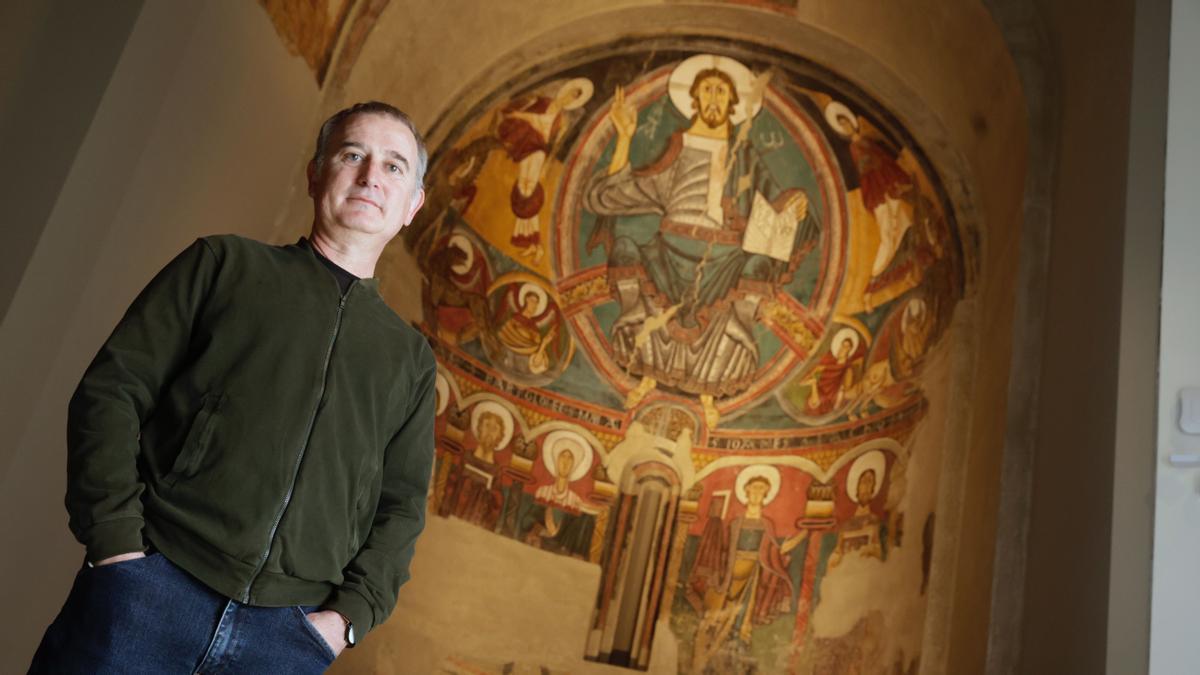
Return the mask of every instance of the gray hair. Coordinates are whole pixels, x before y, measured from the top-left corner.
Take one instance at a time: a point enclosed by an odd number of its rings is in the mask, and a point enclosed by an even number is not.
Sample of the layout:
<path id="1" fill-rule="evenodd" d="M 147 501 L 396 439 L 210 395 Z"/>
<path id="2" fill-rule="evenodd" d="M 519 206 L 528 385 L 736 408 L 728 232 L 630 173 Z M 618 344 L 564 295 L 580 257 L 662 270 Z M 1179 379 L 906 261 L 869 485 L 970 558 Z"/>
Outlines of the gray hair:
<path id="1" fill-rule="evenodd" d="M 428 161 L 428 153 L 423 138 L 408 115 L 392 105 L 377 100 L 359 103 L 339 111 L 330 117 L 322 124 L 317 137 L 315 150 L 312 159 L 318 174 L 322 171 L 328 148 L 328 142 L 333 133 L 354 116 L 364 114 L 378 114 L 388 116 L 401 122 L 409 129 L 415 140 L 417 149 L 416 180 L 418 187 L 423 187 Z"/>

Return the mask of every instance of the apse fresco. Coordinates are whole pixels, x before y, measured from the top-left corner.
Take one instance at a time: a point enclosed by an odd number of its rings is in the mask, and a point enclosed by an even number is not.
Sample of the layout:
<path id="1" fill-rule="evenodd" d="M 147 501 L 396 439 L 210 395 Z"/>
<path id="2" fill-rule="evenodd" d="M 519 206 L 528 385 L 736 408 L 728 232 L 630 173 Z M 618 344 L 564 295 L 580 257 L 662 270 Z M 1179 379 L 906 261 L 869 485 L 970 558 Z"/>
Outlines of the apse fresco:
<path id="1" fill-rule="evenodd" d="M 900 628 L 865 599 L 884 593 L 920 624 L 932 542 L 932 498 L 913 506 L 912 488 L 934 494 L 936 461 L 908 470 L 929 405 L 923 373 L 946 350 L 951 313 L 964 292 L 964 263 L 956 224 L 937 178 L 909 135 L 883 107 L 838 75 L 809 62 L 738 42 L 680 38 L 615 45 L 519 72 L 448 129 L 431 165 L 427 205 L 402 244 L 422 268 L 422 328 L 438 354 L 437 460 L 430 510 L 526 545 L 599 565 L 601 573 L 582 659 L 645 670 L 657 632 L 670 631 L 681 673 L 916 672 L 920 639 L 899 645 L 880 637 Z M 889 586 L 904 550 L 913 564 L 902 587 Z M 823 607 L 840 632 L 816 631 Z"/>
<path id="2" fill-rule="evenodd" d="M 339 35 L 355 0 L 258 0 L 259 4 L 268 14 L 281 40 L 290 53 L 302 57 L 313 73 L 319 86 L 324 82 Z M 358 45 L 346 45 L 349 50 Z"/>

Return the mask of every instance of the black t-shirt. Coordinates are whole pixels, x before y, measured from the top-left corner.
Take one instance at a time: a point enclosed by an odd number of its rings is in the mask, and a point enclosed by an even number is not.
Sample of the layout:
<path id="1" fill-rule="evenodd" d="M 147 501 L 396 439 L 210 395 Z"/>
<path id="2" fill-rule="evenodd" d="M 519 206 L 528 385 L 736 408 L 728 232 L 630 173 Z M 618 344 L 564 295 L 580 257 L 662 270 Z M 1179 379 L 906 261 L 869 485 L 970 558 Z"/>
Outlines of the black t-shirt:
<path id="1" fill-rule="evenodd" d="M 342 295 L 346 293 L 352 283 L 360 278 L 342 268 L 324 256 L 313 247 L 313 251 L 321 262 L 329 269 L 336 279 L 339 285 Z"/>

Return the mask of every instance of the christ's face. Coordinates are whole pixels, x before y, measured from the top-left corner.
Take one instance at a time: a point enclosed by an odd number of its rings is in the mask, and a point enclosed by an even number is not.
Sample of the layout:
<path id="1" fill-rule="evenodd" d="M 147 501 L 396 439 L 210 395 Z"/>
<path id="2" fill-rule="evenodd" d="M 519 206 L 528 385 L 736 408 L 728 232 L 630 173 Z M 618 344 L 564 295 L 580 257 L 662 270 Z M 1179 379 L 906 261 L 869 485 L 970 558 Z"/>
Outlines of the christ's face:
<path id="1" fill-rule="evenodd" d="M 695 98 L 693 103 L 700 118 L 709 128 L 717 128 L 723 125 L 728 121 L 731 111 L 731 102 L 734 94 L 729 85 L 723 78 L 713 76 L 703 78 L 695 88 Z"/>

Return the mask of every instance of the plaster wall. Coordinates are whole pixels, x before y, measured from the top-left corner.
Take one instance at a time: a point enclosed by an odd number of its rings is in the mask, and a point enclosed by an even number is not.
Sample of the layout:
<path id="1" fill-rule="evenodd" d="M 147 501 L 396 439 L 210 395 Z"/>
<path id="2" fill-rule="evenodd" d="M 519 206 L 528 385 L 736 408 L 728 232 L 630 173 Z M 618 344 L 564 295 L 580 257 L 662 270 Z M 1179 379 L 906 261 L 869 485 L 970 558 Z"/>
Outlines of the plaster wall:
<path id="1" fill-rule="evenodd" d="M 140 0 L 127 1 L 81 7 L 69 2 L 7 3 L 0 7 L 0 91 L 0 145 L 19 158 L 20 178 L 0 183 L 0 201 L 10 205 L 6 219 L 21 226 L 8 229 L 4 248 L 0 249 L 0 318 L 7 310 L 44 225 L 115 66 L 142 4 Z M 29 133 L 44 124 L 55 133 Z"/>
<path id="2" fill-rule="evenodd" d="M 0 447 L 0 537 L 7 553 L 0 557 L 0 604 L 20 609 L 21 621 L 7 621 L 0 642 L 0 672 L 24 672 L 42 633 L 64 600 L 83 553 L 68 531 L 62 501 L 65 465 L 64 438 L 66 403 L 84 368 L 136 293 L 160 267 L 197 236 L 226 231 L 269 240 L 298 148 L 310 148 L 317 91 L 303 63 L 288 55 L 263 12 L 252 3 L 149 3 L 136 17 L 131 34 L 118 31 L 111 36 L 120 57 L 93 117 L 84 107 L 77 110 L 86 132 L 76 154 L 54 157 L 66 178 L 42 224 L 33 219 L 24 225 L 41 232 L 0 329 L 0 414 L 6 440 Z M 25 63 L 23 75 L 33 80 L 55 77 L 57 62 Z M 32 138 L 51 133 L 53 121 L 23 129 Z"/>
<path id="3" fill-rule="evenodd" d="M 1110 528 L 1112 512 L 1122 281 L 1133 37 L 1133 3 L 1115 3 L 1105 12 L 1095 12 L 1083 3 L 1068 1 L 1038 3 L 1048 27 L 1061 113 L 1056 127 L 1060 155 L 1053 185 L 1053 205 L 1045 292 L 1046 312 L 1032 474 L 1033 478 L 1019 673 L 1104 673 L 1107 655 L 1102 645 L 1108 632 Z"/>
<path id="4" fill-rule="evenodd" d="M 1168 71 L 1172 26 L 1170 0 L 1157 0 L 1135 4 L 1127 183 L 1121 300 L 1121 319 L 1114 462 L 1112 480 L 1112 518 L 1108 604 L 1107 672 L 1135 675 L 1149 671 L 1151 590 L 1156 459 L 1154 451 L 1159 405 L 1158 384 L 1160 300 L 1162 296 L 1163 220 L 1167 139 Z"/>

